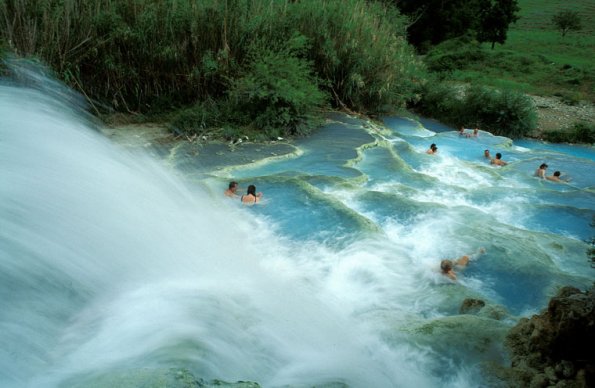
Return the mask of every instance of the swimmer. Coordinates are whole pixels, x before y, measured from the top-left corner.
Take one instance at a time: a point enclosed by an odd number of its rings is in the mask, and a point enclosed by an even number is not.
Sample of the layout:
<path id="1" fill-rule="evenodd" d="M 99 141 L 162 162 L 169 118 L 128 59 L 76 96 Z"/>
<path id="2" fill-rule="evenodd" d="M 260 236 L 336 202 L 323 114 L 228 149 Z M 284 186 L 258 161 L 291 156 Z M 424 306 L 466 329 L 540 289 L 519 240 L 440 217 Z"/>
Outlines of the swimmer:
<path id="1" fill-rule="evenodd" d="M 470 137 L 471 135 L 465 133 L 465 128 L 462 126 L 459 131 L 460 132 L 458 132 L 460 136 Z"/>
<path id="2" fill-rule="evenodd" d="M 537 177 L 544 179 L 546 179 L 546 170 L 548 167 L 549 166 L 545 163 L 542 163 L 536 171 L 535 170 L 534 176 Z"/>
<path id="3" fill-rule="evenodd" d="M 263 195 L 261 192 L 256 193 L 256 189 L 255 185 L 249 185 L 247 189 L 247 194 L 242 196 L 240 201 L 244 204 L 254 204 L 259 202 Z"/>
<path id="4" fill-rule="evenodd" d="M 438 149 L 436 145 L 437 144 L 432 143 L 430 147 L 426 152 L 428 154 L 433 154 L 437 153 L 437 149 Z"/>
<path id="5" fill-rule="evenodd" d="M 569 179 L 565 180 L 561 179 L 561 172 L 559 171 L 555 171 L 552 176 L 549 176 L 545 177 L 546 180 L 557 182 L 565 182 L 569 181 Z"/>
<path id="6" fill-rule="evenodd" d="M 223 194 L 229 197 L 237 197 L 238 195 L 236 192 L 238 188 L 238 183 L 234 181 L 231 181 L 229 184 L 228 189 L 226 189 Z"/>
<path id="7" fill-rule="evenodd" d="M 504 166 L 508 164 L 508 163 L 502 160 L 501 157 L 502 157 L 501 153 L 497 153 L 495 158 L 493 159 L 491 159 L 491 164 L 502 166 Z"/>
<path id="8" fill-rule="evenodd" d="M 473 129 L 473 134 L 470 136 L 477 137 L 478 137 L 479 133 L 479 129 L 477 127 Z"/>
<path id="9" fill-rule="evenodd" d="M 492 159 L 490 153 L 489 149 L 485 149 L 484 152 L 484 157 L 491 160 Z"/>
<path id="10" fill-rule="evenodd" d="M 465 255 L 454 261 L 448 259 L 442 260 L 440 264 L 441 272 L 443 275 L 447 276 L 452 280 L 456 281 L 457 279 L 456 273 L 454 271 L 454 267 L 458 267 L 462 269 L 462 268 L 466 267 L 472 255 Z M 484 248 L 480 248 L 477 255 L 478 256 L 486 252 Z"/>

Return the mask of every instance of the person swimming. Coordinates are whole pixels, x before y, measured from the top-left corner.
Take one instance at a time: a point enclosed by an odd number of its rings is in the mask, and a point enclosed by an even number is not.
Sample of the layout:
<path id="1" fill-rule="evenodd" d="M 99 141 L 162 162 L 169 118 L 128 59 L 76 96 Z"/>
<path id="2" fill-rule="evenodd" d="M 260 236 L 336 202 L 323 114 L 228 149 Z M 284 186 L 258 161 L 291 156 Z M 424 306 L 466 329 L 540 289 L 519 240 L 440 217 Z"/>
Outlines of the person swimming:
<path id="1" fill-rule="evenodd" d="M 570 180 L 568 179 L 565 180 L 561 179 L 561 172 L 559 171 L 555 171 L 553 174 L 553 175 L 545 177 L 546 180 L 557 182 L 566 182 Z"/>
<path id="2" fill-rule="evenodd" d="M 493 159 L 491 159 L 491 164 L 502 166 L 509 164 L 501 159 L 502 157 L 501 153 L 497 153 L 495 158 Z"/>
<path id="3" fill-rule="evenodd" d="M 431 147 L 425 152 L 428 154 L 433 154 L 437 153 L 438 148 L 437 147 L 435 143 L 433 143 L 429 146 Z"/>
<path id="4" fill-rule="evenodd" d="M 490 153 L 489 149 L 485 149 L 484 152 L 484 157 L 491 160 L 492 159 Z"/>
<path id="5" fill-rule="evenodd" d="M 255 185 L 249 185 L 247 189 L 247 194 L 241 196 L 241 202 L 244 204 L 255 204 L 259 202 L 263 195 L 261 192 L 256 193 L 256 189 Z"/>
<path id="6" fill-rule="evenodd" d="M 537 177 L 544 179 L 546 179 L 546 170 L 548 167 L 549 166 L 545 163 L 542 163 L 536 171 L 535 170 L 534 176 Z"/>
<path id="7" fill-rule="evenodd" d="M 464 268 L 466 267 L 470 260 L 472 255 L 464 255 L 456 260 L 445 259 L 441 261 L 440 265 L 441 273 L 446 276 L 455 281 L 458 279 L 454 270 L 455 267 Z M 477 257 L 485 253 L 487 251 L 483 248 L 480 248 L 477 253 Z"/>
<path id="8" fill-rule="evenodd" d="M 228 186 L 228 190 L 227 188 L 224 192 L 224 196 L 225 195 L 229 197 L 236 197 L 239 195 L 236 193 L 238 188 L 238 183 L 234 181 L 231 181 Z"/>

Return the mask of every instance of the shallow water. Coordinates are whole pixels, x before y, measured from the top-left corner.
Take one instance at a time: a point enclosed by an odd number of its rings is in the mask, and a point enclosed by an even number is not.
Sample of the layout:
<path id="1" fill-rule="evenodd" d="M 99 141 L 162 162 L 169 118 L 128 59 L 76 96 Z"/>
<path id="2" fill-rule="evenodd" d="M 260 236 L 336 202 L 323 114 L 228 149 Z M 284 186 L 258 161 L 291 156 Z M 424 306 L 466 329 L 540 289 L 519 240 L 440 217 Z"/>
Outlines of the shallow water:
<path id="1" fill-rule="evenodd" d="M 505 365 L 506 355 L 500 341 L 517 319 L 541 310 L 559 285 L 587 286 L 594 281 L 585 253 L 595 212 L 593 147 L 550 145 L 533 141 L 515 141 L 481 132 L 478 138 L 461 138 L 454 132 L 402 118 L 386 118 L 384 127 L 339 114 L 329 116 L 328 125 L 304 140 L 273 145 L 161 144 L 145 148 L 146 142 L 109 141 L 80 110 L 76 95 L 40 75 L 25 85 L 2 83 L 0 91 L 0 387 L 109 386 L 101 377 L 124 374 L 131 387 L 140 371 L 182 366 L 198 377 L 230 381 L 252 380 L 265 387 L 308 386 L 342 383 L 352 387 L 474 387 L 488 384 L 482 368 L 488 362 Z M 263 203 L 249 207 L 221 195 L 231 178 L 265 193 Z M 477 252 L 481 246 L 488 252 L 474 256 L 455 284 L 438 273 L 439 260 Z M 531 175 L 543 161 L 572 179 L 567 185 L 545 182 Z M 467 297 L 481 298 L 489 304 L 483 316 L 459 315 L 459 305 Z M 485 148 L 502 153 L 507 167 L 493 167 L 482 157 Z M 430 143 L 439 145 L 438 155 L 424 154 Z"/>

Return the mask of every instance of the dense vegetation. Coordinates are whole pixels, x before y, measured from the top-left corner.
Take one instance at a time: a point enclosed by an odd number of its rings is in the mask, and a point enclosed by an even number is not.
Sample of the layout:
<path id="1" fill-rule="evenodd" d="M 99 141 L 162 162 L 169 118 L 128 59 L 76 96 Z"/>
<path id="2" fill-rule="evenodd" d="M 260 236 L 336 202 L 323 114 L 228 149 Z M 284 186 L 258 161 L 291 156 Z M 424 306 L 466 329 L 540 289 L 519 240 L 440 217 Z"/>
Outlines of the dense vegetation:
<path id="1" fill-rule="evenodd" d="M 378 3 L 361 0 L 330 1 L 312 0 L 291 1 L 211 0 L 196 1 L 186 0 L 88 0 L 2 0 L 0 4 L 0 40 L 19 55 L 37 57 L 54 69 L 58 76 L 93 99 L 108 104 L 116 110 L 144 113 L 186 108 L 175 120 L 180 130 L 195 131 L 211 126 L 240 126 L 266 132 L 297 134 L 306 132 L 311 127 L 307 123 L 319 109 L 330 103 L 361 112 L 375 112 L 382 108 L 403 106 L 415 97 L 416 88 L 423 78 L 423 69 L 404 37 L 406 20 L 394 9 Z"/>
<path id="2" fill-rule="evenodd" d="M 386 0 L 392 3 L 402 12 L 410 17 L 411 21 L 408 27 L 408 40 L 422 52 L 426 52 L 431 47 L 444 41 L 466 35 L 472 36 L 480 42 L 490 42 L 493 48 L 496 43 L 505 44 L 508 29 L 510 24 L 516 22 L 519 9 L 517 0 L 452 0 L 448 1 L 438 0 Z"/>
<path id="3" fill-rule="evenodd" d="M 424 60 L 430 71 L 437 76 L 440 81 L 460 91 L 462 85 L 481 85 L 495 89 L 528 94 L 559 97 L 561 101 L 569 105 L 595 102 L 595 35 L 595 5 L 591 2 L 584 0 L 567 3 L 554 0 L 519 0 L 520 11 L 518 21 L 510 27 L 505 44 L 491 49 L 491 44 L 482 44 L 470 34 L 444 41 L 428 50 Z M 545 139 L 555 142 L 579 142 L 592 143 L 595 136 L 595 123 L 576 120 L 561 124 L 558 130 L 541 133 Z M 583 28 L 578 31 L 569 31 L 564 38 L 553 20 L 555 16 L 568 10 L 581 17 Z M 450 118 L 427 111 L 427 114 L 446 121 Z"/>
<path id="4" fill-rule="evenodd" d="M 307 134 L 316 124 L 322 111 L 330 107 L 365 113 L 381 113 L 407 107 L 452 125 L 478 125 L 499 134 L 515 137 L 527 135 L 535 128 L 535 111 L 523 93 L 560 96 L 569 104 L 595 100 L 593 59 L 595 7 L 585 0 L 562 6 L 557 0 L 400 1 L 388 0 L 201 0 L 0 0 L 0 52 L 37 58 L 54 70 L 56 76 L 88 97 L 96 112 L 126 112 L 142 119 L 166 120 L 177 133 L 191 135 L 210 131 L 226 137 L 237 137 L 240 131 L 262 140 L 279 136 Z M 554 16 L 567 8 L 582 18 L 582 31 L 569 30 L 564 38 L 552 21 Z M 568 123 L 574 130 L 551 134 L 551 140 L 590 139 L 593 135 L 593 123 Z M 407 38 L 425 53 L 422 63 Z M 495 16 L 497 9 L 507 11 Z"/>

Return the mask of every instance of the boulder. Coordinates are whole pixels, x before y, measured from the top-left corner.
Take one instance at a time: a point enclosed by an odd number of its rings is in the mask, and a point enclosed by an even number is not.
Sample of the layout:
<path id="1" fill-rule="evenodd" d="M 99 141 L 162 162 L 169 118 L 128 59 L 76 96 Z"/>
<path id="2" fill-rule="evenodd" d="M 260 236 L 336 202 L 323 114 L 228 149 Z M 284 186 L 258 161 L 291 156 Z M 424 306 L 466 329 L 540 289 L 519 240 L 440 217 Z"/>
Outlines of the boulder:
<path id="1" fill-rule="evenodd" d="M 547 308 L 540 314 L 521 319 L 516 326 L 511 329 L 505 341 L 511 352 L 511 366 L 517 379 L 517 384 L 535 387 L 546 386 L 569 387 L 580 387 L 595 386 L 595 353 L 592 345 L 595 341 L 595 292 L 593 288 L 585 292 L 572 287 L 563 287 L 550 301 Z"/>

